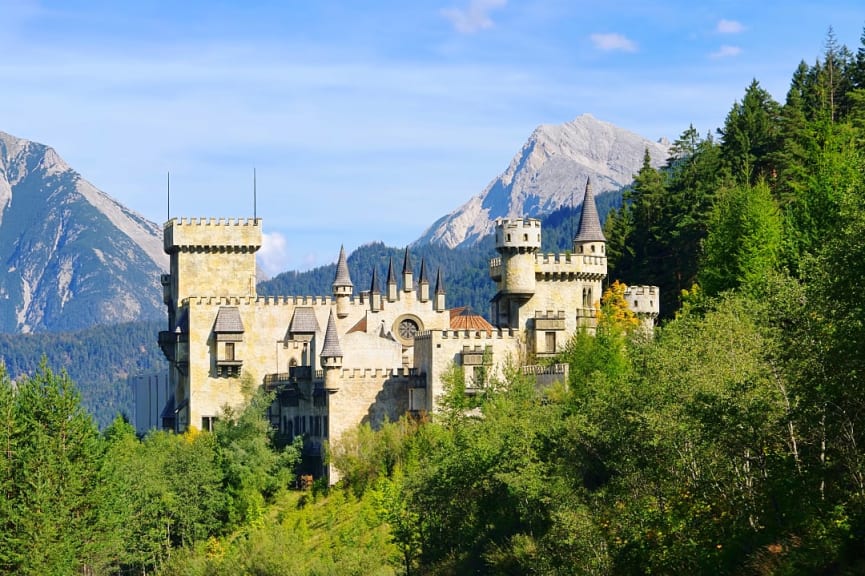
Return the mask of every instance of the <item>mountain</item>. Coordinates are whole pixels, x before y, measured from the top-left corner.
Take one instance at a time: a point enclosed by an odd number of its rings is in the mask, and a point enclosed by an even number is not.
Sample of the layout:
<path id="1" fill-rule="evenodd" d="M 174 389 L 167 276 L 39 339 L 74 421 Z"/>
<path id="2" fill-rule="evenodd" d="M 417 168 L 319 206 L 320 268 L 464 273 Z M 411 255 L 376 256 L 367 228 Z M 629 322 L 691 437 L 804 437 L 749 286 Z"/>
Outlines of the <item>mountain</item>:
<path id="1" fill-rule="evenodd" d="M 590 177 L 596 195 L 620 189 L 630 184 L 642 165 L 645 149 L 649 151 L 654 166 L 660 166 L 667 160 L 669 145 L 665 142 L 652 142 L 638 135 L 585 114 L 563 125 L 541 125 L 532 134 L 505 172 L 493 180 L 482 192 L 454 211 L 441 218 L 425 231 L 415 244 L 442 244 L 449 247 L 472 245 L 491 233 L 496 219 L 547 214 L 561 207 L 581 202 L 586 179 Z"/>
<path id="2" fill-rule="evenodd" d="M 167 268 L 167 256 L 163 253 L 161 228 L 118 203 L 85 180 L 64 162 L 53 148 L 0 132 L 0 333 L 23 333 L 70 330 L 148 318 L 161 318 L 164 314 L 158 275 Z"/>

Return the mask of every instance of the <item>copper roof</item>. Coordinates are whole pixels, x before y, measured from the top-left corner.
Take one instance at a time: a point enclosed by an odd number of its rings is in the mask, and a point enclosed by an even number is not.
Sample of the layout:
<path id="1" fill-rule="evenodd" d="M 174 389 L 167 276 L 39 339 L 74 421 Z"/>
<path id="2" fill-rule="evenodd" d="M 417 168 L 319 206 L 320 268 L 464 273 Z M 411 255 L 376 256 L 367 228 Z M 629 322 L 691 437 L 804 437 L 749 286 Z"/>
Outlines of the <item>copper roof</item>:
<path id="1" fill-rule="evenodd" d="M 469 306 L 456 308 L 450 310 L 450 326 L 452 330 L 458 330 L 481 331 L 490 332 L 495 329 L 490 323 L 481 316 L 475 313 Z"/>

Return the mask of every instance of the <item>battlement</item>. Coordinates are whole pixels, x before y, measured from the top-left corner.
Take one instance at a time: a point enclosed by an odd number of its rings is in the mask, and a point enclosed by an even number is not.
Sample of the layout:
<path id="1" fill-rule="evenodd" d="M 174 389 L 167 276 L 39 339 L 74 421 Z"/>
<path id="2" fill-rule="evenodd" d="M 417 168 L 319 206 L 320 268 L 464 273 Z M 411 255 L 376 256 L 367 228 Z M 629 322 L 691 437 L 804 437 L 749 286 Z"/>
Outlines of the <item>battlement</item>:
<path id="1" fill-rule="evenodd" d="M 164 224 L 164 228 L 171 226 L 260 226 L 262 218 L 231 218 L 217 217 L 187 218 L 183 218 L 173 218 Z"/>
<path id="2" fill-rule="evenodd" d="M 339 376 L 343 379 L 385 380 L 396 378 L 399 379 L 412 379 L 420 377 L 417 370 L 413 368 L 343 368 Z"/>
<path id="3" fill-rule="evenodd" d="M 535 319 L 544 319 L 557 320 L 565 318 L 565 312 L 562 310 L 555 311 L 549 310 L 545 311 L 537 310 L 535 312 Z"/>
<path id="4" fill-rule="evenodd" d="M 631 311 L 639 315 L 646 315 L 656 317 L 659 313 L 659 288 L 655 286 L 638 285 L 636 286 L 628 286 L 624 293 L 624 297 Z"/>
<path id="5" fill-rule="evenodd" d="M 541 224 L 540 220 L 531 218 L 525 218 L 521 219 L 507 219 L 497 220 L 495 226 L 495 244 L 497 250 L 512 249 L 523 251 L 533 251 L 539 249 L 541 244 Z"/>
<path id="6" fill-rule="evenodd" d="M 247 306 L 255 305 L 276 306 L 321 306 L 328 307 L 333 304 L 333 296 L 244 296 L 240 297 L 232 296 L 194 296 L 186 299 L 186 302 L 197 305 L 231 305 L 238 306 L 242 305 Z"/>
<path id="7" fill-rule="evenodd" d="M 239 251 L 244 252 L 255 252 L 260 248 L 262 241 L 261 218 L 173 218 L 164 224 L 163 231 L 163 242 L 165 253 L 171 253 L 181 251 L 206 251 L 214 249 L 231 252 Z"/>
<path id="8" fill-rule="evenodd" d="M 507 339 L 512 339 L 518 337 L 518 331 L 511 328 L 497 328 L 492 331 L 488 332 L 484 330 L 453 330 L 431 331 L 422 331 L 415 335 L 415 346 L 420 341 L 433 339 L 433 334 L 440 334 L 442 339 L 460 339 L 481 341 L 494 339 L 498 340 Z"/>

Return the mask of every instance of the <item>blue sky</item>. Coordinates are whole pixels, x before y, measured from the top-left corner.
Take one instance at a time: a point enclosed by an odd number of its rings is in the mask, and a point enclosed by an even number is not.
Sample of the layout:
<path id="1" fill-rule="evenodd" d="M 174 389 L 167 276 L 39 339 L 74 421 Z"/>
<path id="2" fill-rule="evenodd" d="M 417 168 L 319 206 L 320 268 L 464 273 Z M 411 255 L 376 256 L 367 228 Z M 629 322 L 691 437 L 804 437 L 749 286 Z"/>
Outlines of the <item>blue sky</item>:
<path id="1" fill-rule="evenodd" d="M 0 130 L 53 146 L 84 177 L 132 209 L 161 224 L 166 218 L 165 180 L 172 173 L 171 216 L 252 216 L 252 169 L 257 170 L 258 210 L 268 240 L 259 260 L 268 273 L 334 262 L 342 242 L 348 250 L 375 239 L 399 247 L 417 238 L 429 224 L 478 193 L 506 167 L 537 124 L 566 122 L 585 112 L 653 139 L 677 136 L 692 123 L 701 133 L 714 131 L 754 77 L 781 102 L 798 61 L 812 62 L 821 55 L 830 25 L 839 41 L 856 51 L 865 22 L 863 1 L 641 1 L 591 2 L 556 0 L 280 1 L 159 1 L 0 0 Z"/>

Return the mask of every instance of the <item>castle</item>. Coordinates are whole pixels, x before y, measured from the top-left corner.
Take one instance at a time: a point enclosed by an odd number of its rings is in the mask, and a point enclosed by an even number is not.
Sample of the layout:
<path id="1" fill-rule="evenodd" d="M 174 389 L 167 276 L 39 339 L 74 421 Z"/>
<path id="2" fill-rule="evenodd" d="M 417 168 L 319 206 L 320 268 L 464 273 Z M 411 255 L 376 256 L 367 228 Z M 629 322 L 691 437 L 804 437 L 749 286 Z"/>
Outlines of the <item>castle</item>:
<path id="1" fill-rule="evenodd" d="M 324 445 L 363 421 L 375 426 L 406 414 L 435 413 L 443 388 L 442 376 L 455 365 L 463 368 L 468 388 L 481 387 L 508 362 L 554 357 L 577 330 L 594 328 L 596 308 L 607 272 L 605 243 L 589 181 L 572 253 L 541 254 L 541 221 L 529 218 L 497 221 L 494 240 L 498 256 L 490 261 L 489 272 L 498 289 L 491 303 L 490 322 L 464 308 L 447 309 L 445 285 L 439 270 L 433 277 L 422 259 L 417 274 L 408 248 L 399 274 L 391 260 L 383 291 L 375 270 L 368 290 L 356 290 L 342 248 L 330 296 L 259 297 L 256 293 L 256 253 L 262 242 L 261 219 L 172 219 L 164 225 L 164 248 L 170 259 L 170 273 L 162 275 L 163 298 L 168 310 L 168 330 L 159 333 L 159 343 L 170 364 L 168 389 L 174 392 L 163 413 L 163 426 L 182 431 L 194 426 L 209 430 L 225 405 L 236 406 L 242 402 L 244 381 L 277 392 L 268 414 L 274 428 L 287 440 L 303 435 L 307 454 L 320 455 Z M 656 287 L 632 287 L 627 294 L 628 302 L 650 327 L 658 312 L 658 295 Z M 565 366 L 528 366 L 524 369 L 542 379 L 566 378 Z M 314 473 L 329 474 L 320 463 Z"/>

